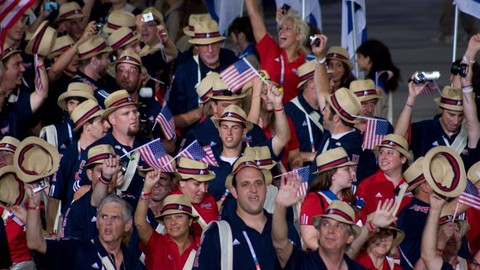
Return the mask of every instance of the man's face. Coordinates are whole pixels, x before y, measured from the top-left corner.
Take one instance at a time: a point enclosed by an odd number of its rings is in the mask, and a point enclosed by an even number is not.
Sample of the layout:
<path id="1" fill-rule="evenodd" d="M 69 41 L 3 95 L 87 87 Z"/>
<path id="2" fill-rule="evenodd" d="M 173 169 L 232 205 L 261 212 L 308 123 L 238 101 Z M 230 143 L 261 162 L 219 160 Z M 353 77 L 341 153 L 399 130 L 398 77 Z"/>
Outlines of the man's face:
<path id="1" fill-rule="evenodd" d="M 464 113 L 462 112 L 452 111 L 444 109 L 443 108 L 442 113 L 440 119 L 442 126 L 446 132 L 450 133 L 454 133 L 458 132 L 463 121 L 464 117 Z"/>
<path id="2" fill-rule="evenodd" d="M 22 77 L 25 71 L 24 65 L 23 64 L 23 60 L 20 54 L 16 53 L 9 58 L 5 66 L 5 71 L 4 75 L 3 84 L 7 89 L 4 90 L 13 90 L 16 86 L 21 85 L 22 81 Z"/>
<path id="3" fill-rule="evenodd" d="M 98 55 L 97 61 L 96 70 L 100 77 L 107 75 L 108 69 L 108 67 L 111 62 L 109 58 L 109 54 L 108 53 L 104 53 L 99 56 Z"/>
<path id="4" fill-rule="evenodd" d="M 232 100 L 214 100 L 210 103 L 212 107 L 214 117 L 219 118 L 222 116 L 225 109 L 227 107 L 230 105 L 236 105 L 240 107 L 242 107 L 242 100 L 240 99 L 234 99 Z"/>
<path id="5" fill-rule="evenodd" d="M 99 139 L 105 136 L 107 133 L 109 129 L 109 126 L 104 119 L 100 116 L 99 116 L 97 117 L 96 117 L 92 124 L 90 126 L 90 136 L 96 139 Z"/>
<path id="6" fill-rule="evenodd" d="M 319 246 L 325 250 L 330 251 L 341 251 L 343 254 L 343 249 L 354 240 L 354 236 L 350 234 L 349 224 L 342 223 L 330 218 L 323 218 L 319 223 L 317 230 L 318 230 L 318 236 Z"/>
<path id="7" fill-rule="evenodd" d="M 99 209 L 97 216 L 97 226 L 99 233 L 99 237 L 102 242 L 108 244 L 112 243 L 116 243 L 122 239 L 123 234 L 131 229 L 132 224 L 132 220 L 125 221 L 123 218 L 122 213 L 123 208 L 120 204 L 113 202 L 102 205 L 103 207 Z"/>
<path id="8" fill-rule="evenodd" d="M 77 19 L 66 20 L 62 22 L 61 23 L 61 24 L 64 30 L 76 41 L 80 39 L 83 33 L 84 29 L 83 21 L 82 17 Z"/>
<path id="9" fill-rule="evenodd" d="M 232 194 L 237 200 L 238 209 L 250 215 L 257 215 L 263 212 L 263 208 L 266 196 L 267 188 L 264 177 L 262 173 L 259 169 L 251 167 L 245 167 L 239 171 L 236 175 L 236 186 L 232 188 Z"/>
<path id="10" fill-rule="evenodd" d="M 114 132 L 118 132 L 119 134 L 126 135 L 133 137 L 138 133 L 139 129 L 139 114 L 136 105 L 129 105 L 120 108 L 111 113 L 108 118 Z"/>
<path id="11" fill-rule="evenodd" d="M 204 64 L 208 67 L 212 69 L 217 68 L 220 63 L 219 57 L 221 46 L 221 42 L 216 42 L 216 43 L 204 45 L 196 45 L 197 49 L 198 47 L 198 52 L 199 56 Z"/>
<path id="12" fill-rule="evenodd" d="M 17 21 L 7 32 L 7 37 L 12 40 L 16 42 L 20 42 L 26 30 L 26 22 L 28 18 L 29 17 L 25 15 L 18 19 Z M 11 45 L 13 44 L 8 44 Z"/>
<path id="13" fill-rule="evenodd" d="M 66 107 L 69 114 L 70 116 L 73 111 L 81 102 L 79 99 L 71 98 L 66 100 Z"/>
<path id="14" fill-rule="evenodd" d="M 361 106 L 360 113 L 361 116 L 370 117 L 374 117 L 375 113 L 375 109 L 377 101 L 377 99 L 373 99 L 375 100 L 364 101 L 366 102 L 361 102 Z"/>
<path id="15" fill-rule="evenodd" d="M 206 182 L 201 182 L 194 179 L 189 179 L 181 181 L 180 182 L 180 186 L 184 195 L 188 197 L 191 202 L 197 204 L 201 203 L 204 197 L 208 190 L 208 181 Z"/>
<path id="16" fill-rule="evenodd" d="M 138 54 L 140 51 L 141 50 L 140 43 L 138 40 L 136 40 L 126 45 L 123 49 L 124 50 L 129 50 L 134 52 Z"/>
<path id="17" fill-rule="evenodd" d="M 172 186 L 172 180 L 170 176 L 166 173 L 161 173 L 160 180 L 156 183 L 152 189 L 151 199 L 155 202 L 159 202 L 163 201 L 163 200 L 171 190 Z"/>
<path id="18" fill-rule="evenodd" d="M 332 108 L 327 104 L 322 111 L 323 119 L 323 125 L 325 129 L 330 131 L 333 127 L 333 118 L 334 116 L 332 112 Z"/>
<path id="19" fill-rule="evenodd" d="M 223 147 L 227 149 L 233 149 L 239 147 L 241 144 L 245 135 L 246 135 L 246 129 L 242 123 L 229 121 L 221 121 L 219 124 L 219 134 L 223 144 Z"/>
<path id="20" fill-rule="evenodd" d="M 127 63 L 119 63 L 116 67 L 116 78 L 117 84 L 122 88 L 120 89 L 124 89 L 130 94 L 131 94 L 138 90 L 140 79 L 140 68 L 136 65 L 131 64 Z"/>
<path id="21" fill-rule="evenodd" d="M 8 165 L 13 165 L 13 153 L 9 151 L 0 151 L 0 168 L 1 168 Z"/>
<path id="22" fill-rule="evenodd" d="M 141 41 L 149 45 L 154 45 L 159 42 L 159 40 L 157 32 L 157 24 L 155 21 L 151 21 L 145 23 L 141 33 Z"/>
<path id="23" fill-rule="evenodd" d="M 86 170 L 87 176 L 87 177 L 92 183 L 92 189 L 94 190 L 99 183 L 98 179 L 101 175 L 102 171 L 102 163 L 100 163 L 92 166 Z M 114 177 L 109 183 L 107 189 L 107 193 L 112 195 L 115 190 L 116 181 Z M 100 185 L 104 185 L 101 182 Z"/>
<path id="24" fill-rule="evenodd" d="M 449 222 L 444 224 L 440 225 L 439 230 L 442 231 L 448 231 L 451 236 L 447 241 L 444 251 L 444 253 L 449 255 L 450 256 L 456 255 L 458 252 L 461 246 L 461 237 L 459 224 L 455 222 Z"/>

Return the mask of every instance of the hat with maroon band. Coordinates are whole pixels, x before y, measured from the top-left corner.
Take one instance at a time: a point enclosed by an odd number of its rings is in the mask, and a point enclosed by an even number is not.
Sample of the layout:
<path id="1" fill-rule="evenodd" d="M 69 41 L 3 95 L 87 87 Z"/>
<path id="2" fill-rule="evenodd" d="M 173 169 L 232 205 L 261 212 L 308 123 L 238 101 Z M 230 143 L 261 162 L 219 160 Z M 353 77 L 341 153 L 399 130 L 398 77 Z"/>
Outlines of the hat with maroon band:
<path id="1" fill-rule="evenodd" d="M 354 209 L 350 205 L 345 202 L 339 200 L 335 200 L 330 203 L 329 207 L 325 210 L 324 214 L 318 216 L 314 216 L 312 219 L 314 225 L 317 229 L 320 222 L 323 218 L 329 218 L 348 225 L 351 225 L 354 231 L 356 236 L 360 235 L 361 229 L 355 222 L 355 213 Z"/>
<path id="2" fill-rule="evenodd" d="M 89 120 L 97 117 L 101 117 L 103 113 L 103 111 L 96 101 L 92 100 L 89 99 L 81 103 L 73 110 L 71 114 L 71 118 L 74 124 L 74 126 L 73 130 L 76 131 L 85 124 Z"/>
<path id="3" fill-rule="evenodd" d="M 111 47 L 109 47 L 102 36 L 101 36 L 96 35 L 89 38 L 85 41 L 79 45 L 77 50 L 78 54 L 79 60 L 85 60 L 102 53 L 108 53 L 112 51 Z"/>
<path id="4" fill-rule="evenodd" d="M 194 34 L 192 38 L 188 42 L 192 44 L 199 45 L 206 45 L 215 43 L 221 41 L 225 40 L 225 37 L 220 34 L 218 25 L 216 21 L 211 20 L 209 21 L 201 21 L 196 23 L 194 27 Z"/>

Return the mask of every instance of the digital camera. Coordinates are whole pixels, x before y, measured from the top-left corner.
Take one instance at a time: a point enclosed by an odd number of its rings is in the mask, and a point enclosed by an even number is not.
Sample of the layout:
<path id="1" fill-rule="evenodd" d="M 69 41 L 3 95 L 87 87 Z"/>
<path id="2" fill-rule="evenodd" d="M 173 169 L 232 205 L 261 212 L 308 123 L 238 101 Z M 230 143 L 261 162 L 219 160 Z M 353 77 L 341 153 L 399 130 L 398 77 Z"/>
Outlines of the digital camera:
<path id="1" fill-rule="evenodd" d="M 309 37 L 310 41 L 310 45 L 313 47 L 314 46 L 316 47 L 320 45 L 320 39 L 317 37 L 312 35 L 312 36 Z"/>
<path id="2" fill-rule="evenodd" d="M 51 11 L 58 10 L 58 3 L 54 2 L 46 2 L 44 5 L 44 10 L 47 11 Z"/>
<path id="3" fill-rule="evenodd" d="M 417 84 L 425 83 L 427 81 L 431 81 L 439 79 L 440 76 L 440 72 L 438 71 L 432 71 L 430 72 L 422 71 L 415 74 L 413 81 Z"/>
<path id="4" fill-rule="evenodd" d="M 459 76 L 464 77 L 467 75 L 468 71 L 468 65 L 464 63 L 459 63 L 453 62 L 451 66 L 451 74 L 456 75 L 461 75 Z"/>

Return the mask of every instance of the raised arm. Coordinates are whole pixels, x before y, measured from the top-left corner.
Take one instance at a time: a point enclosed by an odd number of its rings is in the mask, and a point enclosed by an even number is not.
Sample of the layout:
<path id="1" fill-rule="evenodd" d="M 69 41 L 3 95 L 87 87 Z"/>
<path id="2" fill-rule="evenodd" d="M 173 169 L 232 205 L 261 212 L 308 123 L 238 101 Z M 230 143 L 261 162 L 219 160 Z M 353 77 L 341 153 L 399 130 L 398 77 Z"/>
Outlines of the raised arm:
<path id="1" fill-rule="evenodd" d="M 325 51 L 327 44 L 328 38 L 324 35 L 316 35 L 317 38 L 319 38 L 320 42 L 318 46 L 312 45 L 312 51 L 316 57 L 317 64 L 315 69 L 314 78 L 314 86 L 316 93 L 319 105 L 320 112 L 324 110 L 326 103 L 326 96 L 330 94 L 330 87 L 326 64 Z"/>
<path id="2" fill-rule="evenodd" d="M 30 104 L 32 112 L 33 113 L 35 113 L 40 107 L 48 96 L 48 91 L 49 85 L 48 77 L 44 64 L 44 57 L 40 56 L 38 56 L 38 75 L 40 78 L 40 83 L 35 82 L 35 90 L 30 96 Z"/>
<path id="3" fill-rule="evenodd" d="M 178 52 L 177 48 L 167 32 L 165 26 L 161 24 L 157 26 L 157 34 L 159 37 L 159 39 L 162 43 L 164 45 L 166 57 L 167 57 L 166 62 L 170 62 L 176 59 Z"/>
<path id="4" fill-rule="evenodd" d="M 261 16 L 256 3 L 258 1 L 254 0 L 246 0 L 245 3 L 248 15 L 249 16 L 253 31 L 255 40 L 257 43 L 267 34 L 267 30 L 262 17 Z"/>
<path id="5" fill-rule="evenodd" d="M 252 80 L 252 93 L 250 109 L 248 115 L 248 120 L 253 123 L 258 125 L 260 116 L 261 99 L 263 84 L 262 80 L 258 77 L 256 77 L 256 78 Z"/>
<path id="6" fill-rule="evenodd" d="M 148 204 L 150 199 L 150 195 L 154 185 L 160 180 L 161 171 L 159 169 L 155 171 L 151 171 L 147 173 L 141 195 L 137 205 L 134 218 L 139 237 L 142 244 L 147 245 L 150 238 L 153 232 L 153 228 L 151 226 L 146 220 L 148 209 Z"/>
<path id="7" fill-rule="evenodd" d="M 47 246 L 45 238 L 43 237 L 42 224 L 39 207 L 41 202 L 42 192 L 34 193 L 33 189 L 38 186 L 37 182 L 32 184 L 25 184 L 25 189 L 29 197 L 29 204 L 27 214 L 26 232 L 27 244 L 28 248 L 32 250 L 36 251 L 42 254 L 45 254 L 47 250 Z"/>
<path id="8" fill-rule="evenodd" d="M 275 124 L 274 122 L 275 135 L 272 140 L 272 148 L 275 155 L 279 156 L 283 149 L 290 139 L 290 130 L 287 118 L 285 113 L 284 108 L 282 101 L 283 97 L 283 91 L 280 87 L 280 89 L 273 85 L 268 86 L 267 98 L 273 105 L 274 112 L 275 116 Z"/>
<path id="9" fill-rule="evenodd" d="M 438 226 L 438 223 L 442 208 L 446 201 L 435 194 L 431 194 L 430 197 L 430 207 L 426 223 L 423 231 L 421 243 L 421 258 L 428 269 L 441 269 L 443 262 L 441 255 L 437 253 Z"/>
<path id="10" fill-rule="evenodd" d="M 284 268 L 292 253 L 293 249 L 293 245 L 288 238 L 288 227 L 286 219 L 286 209 L 291 206 L 300 201 L 302 198 L 297 196 L 297 192 L 301 184 L 301 180 L 297 176 L 292 174 L 286 178 L 282 178 L 279 190 L 275 200 L 275 206 L 272 220 L 272 224 L 276 224 L 272 228 L 272 241 L 279 261 L 282 268 Z"/>
<path id="11" fill-rule="evenodd" d="M 114 157 L 111 157 L 103 161 L 102 167 L 101 178 L 103 180 L 98 182 L 93 190 L 91 201 L 91 206 L 97 207 L 102 199 L 108 195 L 108 186 L 115 183 L 110 182 L 116 180 L 117 174 L 120 170 L 120 159 L 119 155 Z"/>
<path id="12" fill-rule="evenodd" d="M 414 108 L 416 99 L 425 87 L 425 83 L 417 84 L 412 81 L 408 83 L 409 93 L 407 100 L 403 109 L 398 118 L 395 126 L 394 133 L 399 135 L 405 137 L 409 128 L 413 109 Z M 415 75 L 415 74 L 411 76 L 413 77 Z"/>

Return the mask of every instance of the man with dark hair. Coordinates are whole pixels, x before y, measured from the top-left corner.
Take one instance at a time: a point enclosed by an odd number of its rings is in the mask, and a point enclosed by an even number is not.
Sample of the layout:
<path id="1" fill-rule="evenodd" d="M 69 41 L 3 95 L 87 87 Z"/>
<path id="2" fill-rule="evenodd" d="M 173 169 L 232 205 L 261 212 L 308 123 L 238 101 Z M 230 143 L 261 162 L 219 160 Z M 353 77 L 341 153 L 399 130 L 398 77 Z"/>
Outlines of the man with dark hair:
<path id="1" fill-rule="evenodd" d="M 238 47 L 239 51 L 236 56 L 240 59 L 245 57 L 251 64 L 254 68 L 258 69 L 260 68 L 259 57 L 258 53 L 255 47 L 255 41 L 251 24 L 249 17 L 239 17 L 234 19 L 228 28 L 228 33 L 232 39 L 233 44 L 234 44 Z"/>

